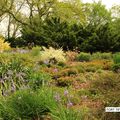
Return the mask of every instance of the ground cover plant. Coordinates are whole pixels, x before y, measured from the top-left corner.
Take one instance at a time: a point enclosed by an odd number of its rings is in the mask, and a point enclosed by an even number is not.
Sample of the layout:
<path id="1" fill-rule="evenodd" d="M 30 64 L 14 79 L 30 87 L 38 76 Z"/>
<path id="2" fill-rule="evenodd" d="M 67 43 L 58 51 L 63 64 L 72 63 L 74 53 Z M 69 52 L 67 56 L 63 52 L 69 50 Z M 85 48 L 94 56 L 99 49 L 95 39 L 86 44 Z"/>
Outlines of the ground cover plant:
<path id="1" fill-rule="evenodd" d="M 54 56 L 47 54 L 47 52 L 50 53 L 48 48 L 44 50 L 38 47 L 32 50 L 23 53 L 18 51 L 14 52 L 4 52 L 0 54 L 0 89 L 1 93 L 0 98 L 0 118 L 5 120 L 20 119 L 37 120 L 41 119 L 46 120 L 91 120 L 95 119 L 98 120 L 102 120 L 106 119 L 111 120 L 111 119 L 115 120 L 119 119 L 119 115 L 111 113 L 105 113 L 105 106 L 119 106 L 120 89 L 119 78 L 119 72 L 114 70 L 115 65 L 119 63 L 119 53 L 112 54 L 110 53 L 96 53 L 92 54 L 88 53 L 74 53 L 74 59 L 70 59 L 71 50 L 69 53 L 62 51 L 57 50 L 50 48 L 50 50 L 55 51 Z M 41 56 L 45 53 L 46 59 L 42 61 Z M 58 52 L 62 57 L 57 58 Z M 105 57 L 99 57 L 103 55 Z M 87 59 L 89 55 L 89 60 Z"/>

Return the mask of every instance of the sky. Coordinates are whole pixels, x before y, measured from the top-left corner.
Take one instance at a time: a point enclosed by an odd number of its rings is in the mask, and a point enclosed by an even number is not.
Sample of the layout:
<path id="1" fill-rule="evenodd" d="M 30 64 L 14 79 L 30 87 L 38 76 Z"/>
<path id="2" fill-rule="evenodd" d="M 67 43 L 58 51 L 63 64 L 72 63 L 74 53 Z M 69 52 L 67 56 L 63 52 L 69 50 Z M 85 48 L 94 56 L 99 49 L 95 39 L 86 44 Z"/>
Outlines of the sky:
<path id="1" fill-rule="evenodd" d="M 114 5 L 118 4 L 116 5 L 120 4 L 120 0 L 102 0 L 102 3 L 105 4 L 108 9 L 112 7 L 112 5 Z M 94 1 L 96 1 L 96 2 L 100 0 L 81 0 L 84 2 L 82 3 L 90 2 L 90 3 Z"/>

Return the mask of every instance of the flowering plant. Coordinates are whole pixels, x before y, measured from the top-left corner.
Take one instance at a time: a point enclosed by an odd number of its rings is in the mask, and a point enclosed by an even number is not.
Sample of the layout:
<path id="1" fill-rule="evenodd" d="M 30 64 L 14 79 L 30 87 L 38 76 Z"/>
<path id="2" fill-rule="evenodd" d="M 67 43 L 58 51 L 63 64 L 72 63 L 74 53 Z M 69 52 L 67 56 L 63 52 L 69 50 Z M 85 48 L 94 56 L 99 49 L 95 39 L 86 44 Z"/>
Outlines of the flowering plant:
<path id="1" fill-rule="evenodd" d="M 65 54 L 62 49 L 55 49 L 51 47 L 48 49 L 44 47 L 42 48 L 45 50 L 41 52 L 41 61 L 43 61 L 50 60 L 54 58 L 57 62 L 65 62 L 66 61 L 65 56 Z"/>
<path id="2" fill-rule="evenodd" d="M 0 52 L 4 52 L 2 51 L 10 49 L 9 43 L 5 42 L 3 37 L 0 37 Z"/>

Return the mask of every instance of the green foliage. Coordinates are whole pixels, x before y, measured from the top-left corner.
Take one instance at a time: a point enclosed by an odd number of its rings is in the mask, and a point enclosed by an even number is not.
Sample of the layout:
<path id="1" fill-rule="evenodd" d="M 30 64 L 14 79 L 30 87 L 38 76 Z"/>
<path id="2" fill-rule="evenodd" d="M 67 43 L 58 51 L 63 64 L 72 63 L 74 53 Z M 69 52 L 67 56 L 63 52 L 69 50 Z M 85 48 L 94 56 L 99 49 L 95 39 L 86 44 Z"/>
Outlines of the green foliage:
<path id="1" fill-rule="evenodd" d="M 112 70 L 116 72 L 119 72 L 120 68 L 120 53 L 117 53 L 113 55 L 113 60 L 114 64 L 112 66 Z"/>
<path id="2" fill-rule="evenodd" d="M 90 53 L 86 53 L 80 52 L 82 53 L 78 54 L 77 59 L 76 57 L 77 60 L 82 62 L 85 61 L 90 61 L 91 57 L 91 54 Z"/>
<path id="3" fill-rule="evenodd" d="M 101 53 L 101 59 L 109 59 L 107 60 L 112 59 L 112 54 L 110 53 Z"/>
<path id="4" fill-rule="evenodd" d="M 85 67 L 83 65 L 79 65 L 75 67 L 78 71 L 78 73 L 84 73 L 85 71 Z"/>
<path id="5" fill-rule="evenodd" d="M 66 65 L 65 62 L 58 62 L 58 64 L 56 65 L 63 67 L 67 66 Z"/>
<path id="6" fill-rule="evenodd" d="M 56 85 L 62 87 L 68 87 L 72 85 L 73 79 L 72 77 L 60 77 L 62 78 L 58 78 L 56 81 Z"/>
<path id="7" fill-rule="evenodd" d="M 98 59 L 98 60 L 101 59 L 108 59 L 106 60 L 112 59 L 112 54 L 110 53 L 105 53 L 107 52 L 101 53 L 102 52 L 97 52 L 92 54 L 92 58 L 93 60 Z"/>
<path id="8" fill-rule="evenodd" d="M 81 108 L 79 111 L 71 109 L 72 108 L 66 108 L 62 106 L 60 106 L 57 112 L 56 110 L 52 115 L 53 120 L 83 120 L 85 118 L 85 114 L 87 114 L 88 110 L 85 108 Z"/>
<path id="9" fill-rule="evenodd" d="M 38 47 L 33 47 L 31 53 L 32 56 L 36 56 L 40 55 L 40 53 L 41 47 L 36 46 Z"/>
<path id="10" fill-rule="evenodd" d="M 28 75 L 27 74 L 29 73 L 29 69 L 21 64 L 21 61 L 18 59 L 13 58 L 9 63 L 0 63 L 0 74 L 1 80 L 0 87 L 2 94 L 2 95 L 6 95 L 19 89 L 20 89 L 20 87 L 24 86 L 24 88 L 28 81 L 27 78 Z"/>
<path id="11" fill-rule="evenodd" d="M 85 69 L 86 72 L 96 72 L 96 71 L 98 68 L 96 66 L 92 65 L 88 65 Z"/>
<path id="12" fill-rule="evenodd" d="M 113 55 L 113 60 L 115 64 L 116 64 L 120 63 L 120 53 L 117 53 Z"/>
<path id="13" fill-rule="evenodd" d="M 51 78 L 48 74 L 44 73 L 36 72 L 34 72 L 30 74 L 28 78 L 29 78 L 29 85 L 32 89 L 36 90 L 46 85 L 47 85 L 48 82 L 50 82 Z"/>
<path id="14" fill-rule="evenodd" d="M 49 89 L 44 90 L 46 89 L 42 89 L 37 92 L 37 93 L 30 90 L 22 90 L 15 93 L 11 96 L 9 97 L 5 100 L 1 101 L 0 107 L 0 111 L 1 115 L 0 117 L 3 119 L 10 119 L 8 118 L 13 119 L 40 119 L 56 108 L 57 105 L 53 97 L 53 95 L 52 91 Z"/>
<path id="15" fill-rule="evenodd" d="M 77 69 L 73 68 L 70 69 L 66 72 L 68 72 L 68 76 L 73 76 L 78 74 L 78 73 Z"/>
<path id="16" fill-rule="evenodd" d="M 115 72 L 120 72 L 120 63 L 116 64 L 115 63 L 112 67 L 112 70 Z"/>

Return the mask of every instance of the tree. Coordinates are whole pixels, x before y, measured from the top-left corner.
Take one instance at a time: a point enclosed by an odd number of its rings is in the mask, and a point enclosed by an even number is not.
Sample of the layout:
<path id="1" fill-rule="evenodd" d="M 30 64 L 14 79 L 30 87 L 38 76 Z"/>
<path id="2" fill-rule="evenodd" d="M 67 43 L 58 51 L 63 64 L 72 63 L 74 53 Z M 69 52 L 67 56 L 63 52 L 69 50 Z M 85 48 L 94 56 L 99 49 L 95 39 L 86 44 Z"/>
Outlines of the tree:
<path id="1" fill-rule="evenodd" d="M 88 23 L 89 24 L 93 25 L 97 27 L 98 27 L 103 24 L 105 24 L 110 21 L 111 21 L 111 12 L 107 10 L 106 6 L 101 3 L 103 2 L 99 1 L 98 2 L 94 2 L 90 4 L 90 3 L 85 4 L 84 7 L 84 8 L 86 12 L 86 20 Z"/>
<path id="2" fill-rule="evenodd" d="M 53 11 L 52 17 L 57 17 L 61 19 L 62 21 L 66 21 L 73 24 L 74 23 L 81 23 L 79 22 L 84 23 L 85 21 L 85 19 L 82 7 L 82 3 L 81 0 L 65 0 L 67 1 L 56 2 L 53 7 L 52 11 Z"/>

